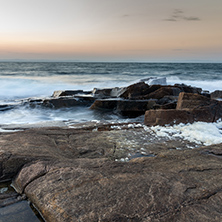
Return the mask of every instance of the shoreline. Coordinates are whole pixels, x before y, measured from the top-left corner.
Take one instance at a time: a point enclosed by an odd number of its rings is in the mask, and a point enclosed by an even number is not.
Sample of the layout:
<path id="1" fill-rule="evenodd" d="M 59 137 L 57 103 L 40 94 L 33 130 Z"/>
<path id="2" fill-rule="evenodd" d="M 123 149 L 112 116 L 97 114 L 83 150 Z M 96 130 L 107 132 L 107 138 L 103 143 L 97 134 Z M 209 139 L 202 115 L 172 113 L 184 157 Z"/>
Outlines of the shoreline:
<path id="1" fill-rule="evenodd" d="M 222 124 L 221 120 L 222 112 L 222 102 L 214 98 L 221 98 L 221 91 L 210 94 L 199 88 L 176 84 L 172 86 L 164 84 L 165 79 L 152 79 L 156 83 L 150 85 L 144 82 L 148 79 L 123 88 L 116 88 L 94 89 L 91 93 L 77 90 L 56 91 L 51 98 L 39 99 L 29 99 L 23 102 L 25 106 L 46 108 L 54 111 L 64 108 L 86 107 L 97 114 L 104 115 L 108 113 L 114 113 L 123 117 L 121 121 L 112 119 L 108 121 L 89 120 L 81 123 L 70 121 L 45 122 L 34 124 L 4 126 L 9 132 L 0 132 L 0 182 L 10 180 L 17 193 L 13 199 L 0 193 L 0 204 L 8 202 L 15 203 L 27 199 L 33 204 L 47 222 L 92 221 L 133 221 L 187 221 L 194 220 L 201 221 L 213 219 L 222 219 L 222 211 L 217 207 L 222 205 L 222 177 L 218 176 L 222 168 L 221 156 L 222 152 Z M 132 117 L 131 122 L 123 122 L 125 116 L 128 120 Z M 135 123 L 135 118 L 144 120 Z M 17 217 L 12 213 L 6 216 Z M 13 107 L 1 107 L 12 109 L 17 110 Z"/>
<path id="2" fill-rule="evenodd" d="M 1 179 L 13 179 L 13 185 L 20 195 L 26 195 L 42 214 L 46 221 L 63 221 L 78 220 L 82 222 L 96 220 L 113 221 L 117 214 L 120 221 L 128 220 L 133 221 L 153 219 L 188 218 L 192 215 L 198 220 L 217 217 L 218 213 L 215 203 L 220 207 L 220 199 L 216 198 L 221 194 L 219 189 L 222 177 L 218 177 L 218 170 L 222 169 L 220 154 L 222 149 L 222 144 L 207 146 L 191 149 L 187 147 L 188 142 L 180 140 L 171 140 L 156 138 L 139 125 L 130 128 L 126 125 L 116 126 L 108 124 L 96 124 L 77 128 L 36 128 L 13 133 L 0 133 L 1 151 L 0 155 L 2 167 Z M 193 215 L 193 209 L 206 208 L 211 209 L 211 214 L 198 211 Z M 148 199 L 149 195 L 153 195 L 153 203 Z M 212 195 L 207 201 L 198 201 Z M 191 200 L 198 205 L 188 204 Z M 155 187 L 159 190 L 159 194 L 155 192 Z M 104 203 L 108 204 L 109 208 L 104 207 Z M 204 185 L 205 191 L 200 190 Z M 182 208 L 179 212 L 177 207 Z M 156 203 L 155 208 L 151 206 Z M 125 199 L 130 199 L 130 203 Z M 115 208 L 117 203 L 119 207 Z M 135 206 L 139 204 L 139 208 Z"/>

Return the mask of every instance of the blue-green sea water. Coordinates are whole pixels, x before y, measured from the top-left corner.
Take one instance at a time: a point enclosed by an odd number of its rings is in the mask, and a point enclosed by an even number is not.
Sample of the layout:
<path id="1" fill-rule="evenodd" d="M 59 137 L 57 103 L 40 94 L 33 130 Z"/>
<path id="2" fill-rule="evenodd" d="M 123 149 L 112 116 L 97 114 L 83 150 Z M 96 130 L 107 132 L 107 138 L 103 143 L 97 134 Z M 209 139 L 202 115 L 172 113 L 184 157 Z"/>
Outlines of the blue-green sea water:
<path id="1" fill-rule="evenodd" d="M 14 104 L 18 103 L 23 99 L 35 97 L 39 97 L 44 98 L 52 95 L 53 91 L 58 90 L 75 90 L 79 89 L 86 90 L 92 90 L 93 88 L 124 87 L 148 77 L 167 77 L 167 84 L 182 83 L 193 86 L 200 87 L 211 92 L 215 90 L 222 90 L 222 63 L 77 63 L 35 62 L 2 62 L 0 65 L 0 105 L 9 104 Z M 52 110 L 46 110 L 39 108 L 31 108 L 23 106 L 16 109 L 0 111 L 0 125 L 9 124 L 24 124 L 54 121 L 72 121 L 79 122 L 91 120 L 110 119 L 116 119 L 121 118 L 112 114 L 108 115 L 98 115 L 87 108 L 83 108 L 79 107 L 70 109 Z"/>

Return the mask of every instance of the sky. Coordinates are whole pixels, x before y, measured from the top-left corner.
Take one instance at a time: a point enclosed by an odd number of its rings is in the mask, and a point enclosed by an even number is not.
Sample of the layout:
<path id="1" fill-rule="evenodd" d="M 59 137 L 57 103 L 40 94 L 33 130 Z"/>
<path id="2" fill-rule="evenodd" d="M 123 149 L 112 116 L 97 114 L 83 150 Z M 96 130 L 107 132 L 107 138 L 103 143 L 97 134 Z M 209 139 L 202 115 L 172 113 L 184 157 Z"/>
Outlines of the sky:
<path id="1" fill-rule="evenodd" d="M 0 60 L 26 60 L 79 61 L 126 61 L 133 62 L 160 62 L 164 61 L 171 62 L 184 61 L 195 62 L 199 61 L 222 62 L 222 30 L 221 26 L 222 18 L 222 0 L 0 0 Z"/>

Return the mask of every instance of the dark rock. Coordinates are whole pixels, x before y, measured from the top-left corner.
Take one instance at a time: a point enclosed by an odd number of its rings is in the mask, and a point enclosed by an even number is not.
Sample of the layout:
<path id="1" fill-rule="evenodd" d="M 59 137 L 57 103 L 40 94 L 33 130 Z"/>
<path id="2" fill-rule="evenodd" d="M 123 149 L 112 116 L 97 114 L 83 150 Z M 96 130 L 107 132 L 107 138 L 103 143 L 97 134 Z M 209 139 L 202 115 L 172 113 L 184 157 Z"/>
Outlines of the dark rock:
<path id="1" fill-rule="evenodd" d="M 167 86 L 162 86 L 162 87 L 158 89 L 153 92 L 148 94 L 146 97 L 147 98 L 157 99 L 161 99 L 166 96 L 179 96 L 179 94 L 182 90 L 181 89 L 177 87 Z"/>
<path id="2" fill-rule="evenodd" d="M 143 82 L 139 82 L 141 83 L 134 84 L 127 87 L 125 92 L 121 95 L 120 96 L 121 98 L 130 99 L 138 99 L 136 100 L 143 99 L 160 99 L 164 97 L 165 96 L 178 96 L 180 92 L 201 93 L 203 89 L 194 87 L 183 85 L 185 84 L 175 84 L 174 86 L 166 85 L 168 86 L 162 85 L 153 85 L 149 86 L 149 85 Z"/>
<path id="3" fill-rule="evenodd" d="M 121 115 L 131 117 L 136 117 L 145 114 L 145 111 L 151 109 L 153 109 L 156 104 L 156 101 L 154 100 L 119 100 L 117 103 L 117 107 L 116 109 Z"/>
<path id="4" fill-rule="evenodd" d="M 83 106 L 91 105 L 92 101 L 88 101 L 90 100 L 86 97 L 87 98 L 82 98 L 66 97 L 61 97 L 59 98 L 51 99 L 47 99 L 43 100 L 43 101 L 42 105 L 46 107 L 53 108 L 62 108 L 66 107 Z"/>
<path id="5" fill-rule="evenodd" d="M 95 110 L 111 110 L 116 109 L 118 100 L 112 99 L 98 99 L 91 105 L 90 109 Z"/>
<path id="6" fill-rule="evenodd" d="M 172 103 L 167 103 L 163 105 L 159 105 L 159 104 L 154 105 L 153 109 L 156 109 L 154 110 L 159 109 L 176 109 L 177 103 L 175 102 L 170 102 Z"/>
<path id="7" fill-rule="evenodd" d="M 30 156 L 23 155 L 21 154 L 17 156 L 16 157 L 12 155 L 12 154 L 7 151 L 8 152 L 0 153 L 0 180 L 11 179 L 15 176 L 17 172 L 21 169 L 23 165 L 33 160 L 35 158 L 30 158 Z"/>
<path id="8" fill-rule="evenodd" d="M 222 91 L 221 90 L 217 90 L 213 92 L 210 94 L 211 99 L 222 99 Z"/>
<path id="9" fill-rule="evenodd" d="M 100 89 L 94 88 L 92 92 L 93 96 L 97 98 L 102 98 L 100 99 L 110 97 L 110 94 L 112 90 L 112 88 Z"/>
<path id="10" fill-rule="evenodd" d="M 173 103 L 177 103 L 178 97 L 176 96 L 164 96 L 164 97 L 158 100 L 157 101 L 158 104 L 161 105 L 169 104 Z"/>
<path id="11" fill-rule="evenodd" d="M 201 96 L 202 95 L 208 98 L 211 98 L 211 94 L 208 92 L 210 91 L 204 90 L 201 92 Z"/>
<path id="12" fill-rule="evenodd" d="M 55 98 L 56 98 L 64 96 L 73 96 L 79 94 L 83 94 L 84 93 L 85 94 L 83 90 L 67 90 L 63 91 L 59 90 L 61 91 L 54 91 L 53 95 L 51 96 Z"/>
<path id="13" fill-rule="evenodd" d="M 42 221 L 44 220 L 39 220 L 32 210 L 28 202 L 26 201 L 16 201 L 18 202 L 1 208 L 0 209 L 0 221 L 3 222 L 11 222 L 26 221 L 37 222 Z"/>
<path id="14" fill-rule="evenodd" d="M 89 105 L 94 104 L 92 103 L 96 100 L 95 99 L 92 95 L 88 94 L 86 95 L 75 95 L 74 98 L 77 99 L 82 102 L 83 105 Z"/>
<path id="15" fill-rule="evenodd" d="M 153 109 L 156 104 L 156 101 L 154 100 L 130 100 L 110 99 L 97 99 L 90 108 L 90 109 L 97 110 L 112 110 L 124 116 L 132 117 L 136 117 L 144 114 L 146 110 Z"/>
<path id="16" fill-rule="evenodd" d="M 0 105 L 0 112 L 3 111 L 9 110 L 14 108 L 16 106 L 12 105 Z"/>
<path id="17" fill-rule="evenodd" d="M 122 88 L 117 87 L 113 88 L 108 88 L 100 89 L 94 88 L 92 92 L 92 94 L 95 98 L 99 99 L 112 98 L 116 98 L 120 96 L 125 90 L 125 88 Z"/>
<path id="18" fill-rule="evenodd" d="M 149 93 L 150 93 L 150 86 L 144 83 L 144 82 L 141 82 L 134 84 L 127 87 L 125 91 L 126 92 L 124 92 L 118 97 L 122 98 L 127 99 L 132 99 L 146 95 Z M 158 87 L 160 87 L 159 85 Z"/>
<path id="19" fill-rule="evenodd" d="M 194 93 L 201 94 L 202 92 L 202 88 L 193 87 L 185 85 L 186 84 L 176 84 L 173 86 L 180 88 L 182 92 L 190 93 Z"/>

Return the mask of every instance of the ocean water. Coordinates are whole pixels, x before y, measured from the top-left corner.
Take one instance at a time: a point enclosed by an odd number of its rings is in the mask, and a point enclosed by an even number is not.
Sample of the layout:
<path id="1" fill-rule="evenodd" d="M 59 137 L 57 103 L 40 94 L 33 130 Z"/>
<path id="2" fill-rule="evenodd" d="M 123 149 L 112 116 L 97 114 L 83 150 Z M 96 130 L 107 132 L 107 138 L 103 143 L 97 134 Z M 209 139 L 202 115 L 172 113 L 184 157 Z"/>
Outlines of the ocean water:
<path id="1" fill-rule="evenodd" d="M 193 86 L 200 87 L 211 92 L 218 89 L 222 90 L 222 63 L 201 63 L 197 64 L 193 63 L 76 63 L 65 63 L 47 62 L 43 63 L 17 62 L 1 62 L 0 67 L 0 106 L 6 104 L 19 104 L 23 99 L 30 98 L 43 98 L 51 96 L 55 90 L 75 90 L 79 89 L 86 90 L 91 90 L 95 88 L 122 87 L 127 86 L 140 80 L 149 77 L 167 77 L 167 84 L 182 83 Z M 0 128 L 7 125 L 18 124 L 31 124 L 36 123 L 41 124 L 52 123 L 56 121 L 64 122 L 79 122 L 95 120 L 111 120 L 128 121 L 128 119 L 124 119 L 112 113 L 102 114 L 95 113 L 87 108 L 79 107 L 55 110 L 43 108 L 31 108 L 27 106 L 18 106 L 18 108 L 4 111 L 0 111 Z"/>

